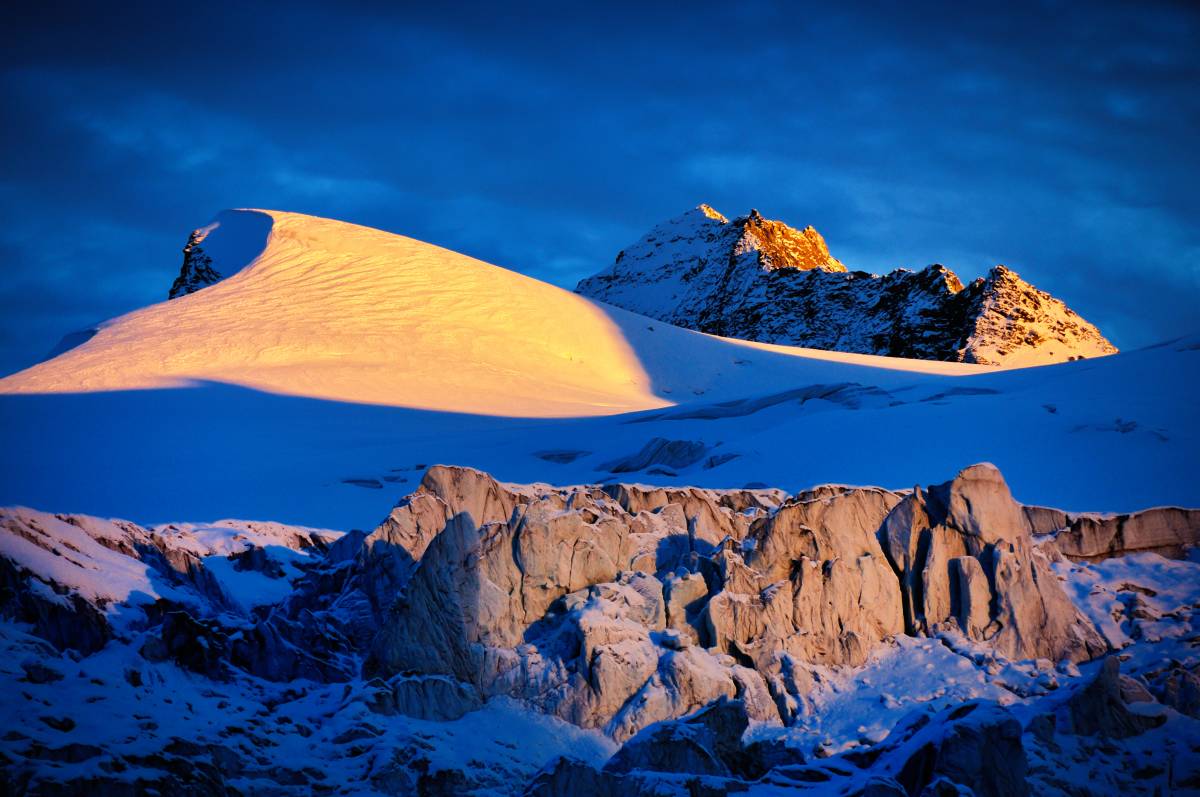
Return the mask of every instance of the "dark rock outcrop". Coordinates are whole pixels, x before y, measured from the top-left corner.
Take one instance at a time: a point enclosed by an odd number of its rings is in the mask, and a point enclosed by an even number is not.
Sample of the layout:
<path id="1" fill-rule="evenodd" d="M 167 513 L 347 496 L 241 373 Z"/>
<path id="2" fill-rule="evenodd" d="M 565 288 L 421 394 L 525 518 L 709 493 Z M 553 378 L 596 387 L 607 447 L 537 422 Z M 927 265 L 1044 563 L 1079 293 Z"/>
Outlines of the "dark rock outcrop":
<path id="1" fill-rule="evenodd" d="M 1097 736 L 1109 739 L 1124 739 L 1142 734 L 1163 724 L 1166 717 L 1139 713 L 1130 709 L 1124 695 L 1119 661 L 1116 656 L 1108 656 L 1093 679 L 1074 693 L 1040 723 L 1039 730 L 1050 737 L 1056 732 L 1083 736 Z"/>
<path id="2" fill-rule="evenodd" d="M 180 272 L 169 291 L 167 299 L 174 299 L 197 291 L 221 280 L 225 277 L 214 269 L 212 259 L 204 250 L 202 244 L 211 228 L 199 228 L 192 232 L 183 250 L 184 257 Z"/>
<path id="3" fill-rule="evenodd" d="M 724 698 L 681 720 L 659 723 L 644 729 L 628 741 L 605 765 L 604 772 L 622 774 L 637 770 L 658 772 L 707 775 L 729 777 L 742 768 L 742 753 L 741 738 L 749 724 L 744 702 Z"/>
<path id="4" fill-rule="evenodd" d="M 1181 666 L 1173 666 L 1162 680 L 1158 692 L 1159 700 L 1165 705 L 1169 706 L 1181 713 L 1200 720 L 1200 676 L 1195 669 L 1190 670 Z"/>
<path id="5" fill-rule="evenodd" d="M 29 570 L 0 555 L 0 617 L 28 624 L 35 635 L 47 641 L 59 650 L 73 650 L 83 654 L 91 653 L 103 647 L 113 635 L 103 611 L 77 594 L 66 594 L 60 598 L 41 589 L 31 589 L 30 585 L 39 580 Z"/>
<path id="6" fill-rule="evenodd" d="M 971 702 L 947 711 L 945 718 L 928 722 L 908 740 L 902 749 L 907 758 L 894 776 L 909 795 L 923 794 L 933 786 L 933 794 L 947 793 L 939 790 L 939 784 L 966 787 L 975 797 L 1023 797 L 1031 793 L 1026 778 L 1028 763 L 1022 740 L 1021 723 L 1001 706 L 984 702 Z"/>

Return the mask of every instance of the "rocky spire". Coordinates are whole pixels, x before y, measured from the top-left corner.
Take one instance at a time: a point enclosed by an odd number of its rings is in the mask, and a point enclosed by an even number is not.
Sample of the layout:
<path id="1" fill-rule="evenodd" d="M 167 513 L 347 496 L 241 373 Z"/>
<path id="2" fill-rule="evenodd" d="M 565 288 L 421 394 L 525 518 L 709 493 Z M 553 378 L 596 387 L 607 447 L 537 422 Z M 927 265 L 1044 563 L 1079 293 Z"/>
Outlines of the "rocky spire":
<path id="1" fill-rule="evenodd" d="M 212 228 L 212 226 L 193 230 L 183 250 L 184 258 L 179 276 L 175 280 L 169 292 L 168 299 L 174 299 L 189 294 L 220 281 L 224 277 L 213 268 L 211 258 L 205 252 L 201 245 Z"/>

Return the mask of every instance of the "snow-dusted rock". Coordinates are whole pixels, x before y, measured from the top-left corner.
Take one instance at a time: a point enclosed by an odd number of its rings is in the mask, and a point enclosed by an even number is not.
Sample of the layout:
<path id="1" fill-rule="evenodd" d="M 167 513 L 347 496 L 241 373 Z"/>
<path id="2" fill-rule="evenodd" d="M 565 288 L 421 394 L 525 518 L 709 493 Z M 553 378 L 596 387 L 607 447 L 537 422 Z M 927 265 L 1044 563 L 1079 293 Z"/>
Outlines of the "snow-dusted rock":
<path id="1" fill-rule="evenodd" d="M 505 485 L 476 470 L 438 466 L 430 469 L 420 487 L 365 541 L 359 562 L 380 626 L 371 643 L 368 672 L 388 677 L 399 672 L 449 676 L 486 696 L 502 694 L 531 700 L 544 711 L 623 740 L 654 722 L 676 718 L 723 696 L 743 698 L 755 720 L 789 721 L 804 704 L 811 665 L 859 665 L 889 635 L 958 629 L 1007 657 L 1086 660 L 1106 650 L 1104 641 L 1066 595 L 1033 539 L 1025 515 L 994 466 L 982 465 L 966 469 L 950 482 L 904 495 L 876 488 L 821 487 L 780 502 L 777 492 L 647 488 L 635 485 L 559 488 Z"/>
<path id="2" fill-rule="evenodd" d="M 191 232 L 183 249 L 184 258 L 181 268 L 168 293 L 168 299 L 174 299 L 193 293 L 233 275 L 244 267 L 260 254 L 266 244 L 271 227 L 270 217 L 262 212 L 250 210 L 227 210 L 220 213 L 210 223 Z"/>
<path id="3" fill-rule="evenodd" d="M 1174 507 L 1159 507 L 1128 514 L 1064 516 L 1053 533 L 1052 545 L 1062 554 L 1071 560 L 1091 560 L 1142 552 L 1156 553 L 1172 558 L 1180 558 L 1188 548 L 1200 545 L 1200 510 Z"/>
<path id="4" fill-rule="evenodd" d="M 682 469 L 698 462 L 708 450 L 708 446 L 699 441 L 673 440 L 654 438 L 646 443 L 644 447 L 636 453 L 600 465 L 601 469 L 614 473 L 628 473 L 644 470 L 655 466 L 673 469 Z"/>
<path id="5" fill-rule="evenodd" d="M 535 776 L 524 791 L 524 797 L 565 797 L 565 795 L 593 795 L 597 797 L 615 797 L 636 794 L 620 775 L 612 773 L 606 773 L 577 759 L 561 755 Z"/>
<path id="6" fill-rule="evenodd" d="M 949 711 L 944 722 L 934 721 L 917 733 L 908 745 L 918 747 L 895 776 L 911 795 L 927 788 L 941 779 L 955 785 L 966 787 L 975 797 L 1018 797 L 1029 794 L 1029 787 L 1025 779 L 1027 764 L 1020 722 L 1003 708 L 985 703 L 969 703 Z"/>
<path id="7" fill-rule="evenodd" d="M 213 268 L 212 258 L 204 251 L 202 244 L 209 231 L 207 228 L 200 228 L 193 231 L 183 249 L 184 258 L 180 273 L 169 290 L 168 298 L 172 299 L 189 294 L 220 281 L 224 276 Z"/>
<path id="8" fill-rule="evenodd" d="M 114 638 L 129 639 L 144 633 L 139 649 L 151 660 L 168 661 L 213 678 L 225 678 L 233 667 L 275 680 L 305 677 L 324 680 L 346 672 L 326 654 L 337 635 L 312 615 L 290 618 L 283 613 L 255 614 L 254 610 L 283 603 L 340 535 L 336 532 L 270 523 L 226 520 L 210 524 L 169 524 L 147 529 L 125 520 L 107 520 L 81 515 L 54 515 L 21 508 L 0 509 L 0 576 L 9 588 L 0 593 L 0 614 L 30 624 L 34 632 L 60 649 L 92 654 Z"/>
<path id="9" fill-rule="evenodd" d="M 722 699 L 684 719 L 661 723 L 648 727 L 629 740 L 605 766 L 606 771 L 620 773 L 641 770 L 723 776 L 731 775 L 735 760 L 741 751 L 741 738 L 750 723 L 742 702 Z"/>
<path id="10" fill-rule="evenodd" d="M 1113 739 L 1121 739 L 1138 735 L 1161 725 L 1165 722 L 1165 717 L 1138 713 L 1129 708 L 1123 693 L 1119 659 L 1115 656 L 1108 656 L 1092 681 L 1081 688 L 1058 709 L 1054 717 L 1054 727 L 1057 732 L 1088 736 L 1096 735 Z"/>
<path id="11" fill-rule="evenodd" d="M 1129 675 L 1121 674 L 1119 681 L 1119 688 L 1122 701 L 1127 704 L 1141 702 L 1155 702 L 1154 696 L 1140 680 Z"/>
<path id="12" fill-rule="evenodd" d="M 1190 670 L 1181 666 L 1174 666 L 1163 680 L 1159 690 L 1159 696 L 1162 703 L 1171 707 L 1183 714 L 1200 719 L 1200 676 L 1195 669 Z"/>
<path id="13" fill-rule="evenodd" d="M 937 264 L 916 272 L 900 270 L 881 276 L 850 270 L 830 255 L 823 238 L 811 227 L 799 232 L 782 223 L 764 219 L 757 211 L 730 221 L 705 204 L 659 226 L 619 254 L 613 266 L 579 283 L 576 292 L 670 323 L 719 335 L 839 351 L 1005 365 L 1032 365 L 1114 353 L 1116 349 L 1098 331 L 1059 300 L 1021 280 L 1016 273 L 1001 265 L 966 286 L 949 270 Z"/>
<path id="14" fill-rule="evenodd" d="M 372 711 L 386 715 L 398 714 L 421 719 L 443 721 L 456 719 L 481 708 L 483 704 L 478 692 L 458 681 L 444 676 L 415 676 L 399 675 L 384 684 L 374 681 L 377 687 L 370 697 L 369 707 Z"/>
<path id="15" fill-rule="evenodd" d="M 1008 657 L 1087 660 L 1105 651 L 1106 646 L 1099 634 L 1067 597 L 1042 551 L 1035 545 L 1023 510 L 1012 498 L 1000 472 L 993 465 L 981 464 L 965 469 L 952 481 L 923 490 L 917 487 L 890 513 L 879 534 L 900 579 L 905 609 L 905 625 L 909 632 L 934 633 L 951 623 L 974 639 L 984 640 Z M 973 558 L 986 579 L 982 579 L 965 557 Z"/>
<path id="16" fill-rule="evenodd" d="M 674 629 L 698 637 L 687 610 L 708 592 L 697 570 L 721 533 L 743 534 L 773 500 L 771 492 L 625 489 L 516 487 L 499 484 L 485 474 L 465 468 L 431 468 L 417 495 L 404 502 L 364 544 L 365 584 L 387 583 L 369 575 L 374 567 L 396 573 L 392 560 L 379 552 L 380 545 L 423 545 L 422 535 L 397 534 L 397 530 L 415 528 L 414 516 L 426 517 L 433 497 L 449 519 L 422 551 L 413 547 L 421 562 L 385 614 L 371 648 L 368 671 L 385 675 L 402 672 L 449 675 L 487 695 L 508 694 L 534 701 L 544 709 L 586 727 L 605 727 L 615 738 L 625 738 L 647 724 L 687 713 L 721 696 L 747 695 L 758 719 L 779 719 L 759 674 L 703 650 L 687 648 L 680 638 L 665 638 L 668 602 L 660 575 L 678 586 L 672 610 Z M 629 504 L 657 504 L 654 510 L 630 512 L 610 492 Z"/>

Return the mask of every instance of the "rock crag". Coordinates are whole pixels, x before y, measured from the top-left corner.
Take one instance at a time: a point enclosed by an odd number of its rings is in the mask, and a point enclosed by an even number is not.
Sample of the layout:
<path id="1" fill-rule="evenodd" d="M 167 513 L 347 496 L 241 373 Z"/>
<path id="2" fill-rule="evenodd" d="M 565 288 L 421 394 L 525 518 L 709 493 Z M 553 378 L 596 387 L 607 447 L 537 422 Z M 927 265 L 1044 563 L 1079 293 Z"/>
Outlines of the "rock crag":
<path id="1" fill-rule="evenodd" d="M 183 248 L 184 257 L 180 272 L 174 281 L 168 293 L 168 300 L 193 293 L 203 288 L 221 281 L 226 276 L 217 272 L 213 265 L 212 258 L 204 251 L 203 242 L 215 224 L 208 227 L 200 228 L 190 232 L 187 244 Z"/>

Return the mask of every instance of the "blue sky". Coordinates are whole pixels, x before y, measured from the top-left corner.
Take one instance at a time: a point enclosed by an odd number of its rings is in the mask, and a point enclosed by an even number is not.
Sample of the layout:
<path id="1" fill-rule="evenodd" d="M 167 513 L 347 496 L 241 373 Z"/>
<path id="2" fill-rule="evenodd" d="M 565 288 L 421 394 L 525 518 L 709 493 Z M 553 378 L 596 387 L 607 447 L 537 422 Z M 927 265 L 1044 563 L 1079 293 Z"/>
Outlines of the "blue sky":
<path id="1" fill-rule="evenodd" d="M 754 208 L 797 226 L 813 224 L 849 267 L 877 271 L 942 262 L 969 279 L 1002 262 L 1064 300 L 1127 349 L 1200 329 L 1200 12 L 1188 4 L 1020 4 L 982 14 L 954 4 L 808 5 L 796 3 L 580 4 L 292 3 L 278 7 L 216 2 L 204 4 L 43 4 L 10 12 L 0 36 L 0 213 L 0 374 L 36 362 L 66 332 L 166 297 L 188 232 L 227 206 L 269 207 L 337 217 L 434 242 L 567 287 L 611 262 L 617 251 L 659 221 L 704 201 L 733 217 Z"/>

